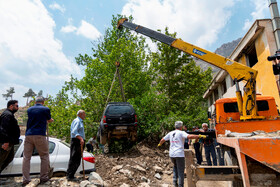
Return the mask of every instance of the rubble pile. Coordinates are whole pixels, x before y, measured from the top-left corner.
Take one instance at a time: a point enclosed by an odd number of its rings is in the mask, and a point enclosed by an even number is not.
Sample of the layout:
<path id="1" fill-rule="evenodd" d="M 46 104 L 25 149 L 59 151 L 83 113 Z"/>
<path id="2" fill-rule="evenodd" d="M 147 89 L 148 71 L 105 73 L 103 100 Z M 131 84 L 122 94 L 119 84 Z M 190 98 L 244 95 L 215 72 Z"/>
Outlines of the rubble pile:
<path id="1" fill-rule="evenodd" d="M 163 180 L 167 177 L 172 179 L 172 169 L 173 167 L 168 155 L 168 151 L 165 149 L 159 149 L 155 146 L 148 146 L 143 143 L 141 143 L 136 146 L 132 148 L 129 152 L 121 154 L 96 155 L 96 169 L 99 174 L 108 185 L 113 186 L 166 186 L 171 185 L 172 180 L 170 181 Z"/>

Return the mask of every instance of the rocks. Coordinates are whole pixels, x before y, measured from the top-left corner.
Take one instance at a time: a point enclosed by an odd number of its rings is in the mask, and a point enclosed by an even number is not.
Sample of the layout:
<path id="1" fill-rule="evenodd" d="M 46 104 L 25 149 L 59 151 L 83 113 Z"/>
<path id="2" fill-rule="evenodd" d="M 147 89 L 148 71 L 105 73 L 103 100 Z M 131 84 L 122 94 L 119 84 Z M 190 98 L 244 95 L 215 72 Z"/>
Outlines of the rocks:
<path id="1" fill-rule="evenodd" d="M 170 175 L 174 172 L 171 170 L 168 171 L 164 171 L 165 174 Z"/>
<path id="2" fill-rule="evenodd" d="M 125 183 L 124 183 L 119 187 L 130 187 L 130 185 L 129 185 Z"/>
<path id="3" fill-rule="evenodd" d="M 87 187 L 88 184 L 89 186 L 90 182 L 86 180 L 84 181 L 82 181 L 79 186 L 82 187 Z"/>
<path id="4" fill-rule="evenodd" d="M 117 170 L 118 171 L 123 168 L 123 165 L 116 165 L 118 166 L 114 166 L 112 169 L 112 171 L 114 174 Z"/>
<path id="5" fill-rule="evenodd" d="M 163 179 L 162 178 L 160 174 L 158 173 L 156 173 L 154 177 L 158 179 L 159 180 Z"/>
<path id="6" fill-rule="evenodd" d="M 146 182 L 148 182 L 148 179 L 146 177 L 142 176 L 141 179 L 141 181 Z"/>
<path id="7" fill-rule="evenodd" d="M 147 171 L 145 169 L 138 165 L 134 166 L 131 167 L 137 170 L 145 173 Z"/>
<path id="8" fill-rule="evenodd" d="M 141 183 L 137 186 L 140 187 L 149 187 L 151 186 L 147 183 Z"/>
<path id="9" fill-rule="evenodd" d="M 162 173 L 163 171 L 164 170 L 160 167 L 156 165 L 154 167 L 153 165 L 153 170 L 158 173 Z"/>
<path id="10" fill-rule="evenodd" d="M 170 151 L 166 150 L 165 149 L 164 154 L 169 154 L 169 152 Z"/>

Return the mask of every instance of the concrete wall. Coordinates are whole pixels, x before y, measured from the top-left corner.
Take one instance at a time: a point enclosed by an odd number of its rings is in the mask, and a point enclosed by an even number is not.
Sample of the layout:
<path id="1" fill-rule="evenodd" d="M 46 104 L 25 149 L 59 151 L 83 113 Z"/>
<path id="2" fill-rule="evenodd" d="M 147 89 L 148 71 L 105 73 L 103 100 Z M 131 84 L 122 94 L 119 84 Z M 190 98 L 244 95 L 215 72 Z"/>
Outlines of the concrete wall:
<path id="1" fill-rule="evenodd" d="M 278 88 L 276 82 L 277 77 L 273 74 L 272 63 L 267 60 L 267 56 L 273 55 L 277 49 L 276 44 L 275 38 L 273 32 L 272 23 L 270 19 L 265 19 L 263 20 L 257 20 L 242 39 L 236 48 L 231 55 L 230 58 L 244 65 L 248 65 L 248 58 L 246 53 L 249 48 L 254 45 L 258 61 L 252 68 L 258 70 L 258 75 L 256 80 L 257 84 L 256 87 L 257 93 L 264 95 L 269 95 L 274 97 L 280 111 L 280 101 Z M 213 79 L 212 84 L 204 95 L 204 98 L 208 99 L 209 108 L 208 111 L 214 112 L 214 105 L 210 105 L 210 98 L 213 98 L 214 89 L 218 89 L 219 93 L 219 98 L 235 97 L 235 85 L 232 85 L 232 80 L 228 74 L 218 73 Z M 222 85 L 218 85 L 221 80 L 225 80 L 227 87 L 227 92 L 223 94 L 222 91 Z M 244 86 L 244 82 L 240 82 L 240 88 L 242 92 Z"/>

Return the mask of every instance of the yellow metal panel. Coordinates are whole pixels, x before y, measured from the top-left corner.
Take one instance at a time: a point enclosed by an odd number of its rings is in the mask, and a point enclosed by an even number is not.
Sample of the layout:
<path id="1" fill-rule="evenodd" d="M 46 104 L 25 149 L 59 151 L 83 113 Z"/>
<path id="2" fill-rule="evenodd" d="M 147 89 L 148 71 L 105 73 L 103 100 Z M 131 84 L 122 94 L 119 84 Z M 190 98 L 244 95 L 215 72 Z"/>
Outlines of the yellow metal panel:
<path id="1" fill-rule="evenodd" d="M 255 43 L 256 47 L 256 51 L 258 60 L 258 62 L 254 67 L 258 72 L 258 76 L 256 79 L 257 85 L 257 89 L 256 87 L 257 93 L 264 95 L 269 95 L 274 97 L 277 105 L 278 105 L 278 109 L 280 109 L 280 101 L 278 89 L 276 82 L 276 78 L 273 72 L 272 66 L 272 62 L 271 62 L 267 60 L 267 56 L 271 56 L 268 46 L 266 38 L 264 34 L 260 35 L 256 40 Z"/>

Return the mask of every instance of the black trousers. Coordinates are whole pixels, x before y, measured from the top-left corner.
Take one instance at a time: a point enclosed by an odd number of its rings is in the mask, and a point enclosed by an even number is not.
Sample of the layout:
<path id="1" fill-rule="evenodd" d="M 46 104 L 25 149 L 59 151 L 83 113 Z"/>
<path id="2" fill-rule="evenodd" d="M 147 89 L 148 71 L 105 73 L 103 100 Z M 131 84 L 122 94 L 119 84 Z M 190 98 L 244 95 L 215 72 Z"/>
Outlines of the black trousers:
<path id="1" fill-rule="evenodd" d="M 90 144 L 86 144 L 87 151 L 89 152 L 93 152 L 93 146 Z"/>
<path id="2" fill-rule="evenodd" d="M 80 140 L 77 138 L 73 138 L 71 139 L 70 152 L 70 157 L 68 165 L 67 173 L 67 177 L 70 178 L 74 178 L 74 176 L 77 170 L 80 165 L 81 159 L 81 149 Z"/>
<path id="3" fill-rule="evenodd" d="M 202 159 L 202 153 L 200 151 L 200 143 L 198 142 L 193 144 L 194 145 L 195 153 L 197 161 L 197 164 L 201 165 Z"/>
<path id="4" fill-rule="evenodd" d="M 0 143 L 0 173 L 8 166 L 11 161 L 12 163 L 12 161 L 14 157 L 14 145 L 9 145 L 9 149 L 7 151 L 3 149 L 2 148 L 2 144 L 4 143 Z"/>

